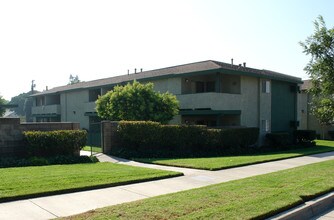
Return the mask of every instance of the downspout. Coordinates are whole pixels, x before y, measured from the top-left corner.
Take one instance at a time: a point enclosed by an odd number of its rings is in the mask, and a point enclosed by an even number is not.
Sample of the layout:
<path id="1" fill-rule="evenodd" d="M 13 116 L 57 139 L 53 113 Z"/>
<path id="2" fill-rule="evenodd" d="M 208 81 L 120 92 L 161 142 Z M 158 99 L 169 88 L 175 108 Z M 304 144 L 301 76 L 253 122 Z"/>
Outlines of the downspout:
<path id="1" fill-rule="evenodd" d="M 257 111 L 258 115 L 258 122 L 259 134 L 259 138 L 258 136 L 259 140 L 258 141 L 259 145 L 262 145 L 262 136 L 261 119 L 261 87 L 260 89 L 261 84 L 261 80 L 262 79 L 258 78 L 258 103 L 257 101 L 258 107 L 258 113 Z"/>
<path id="2" fill-rule="evenodd" d="M 65 97 L 65 107 L 64 105 L 65 113 L 65 120 L 67 123 L 67 93 L 66 92 L 64 93 Z"/>
<path id="3" fill-rule="evenodd" d="M 261 81 L 259 77 L 258 80 L 258 95 L 257 93 L 258 97 L 258 104 L 257 102 L 258 106 L 258 126 L 260 130 L 261 121 L 260 117 L 261 115 L 260 110 L 261 112 L 261 98 L 260 94 L 261 90 L 260 85 L 261 87 Z M 261 133 L 261 130 L 260 131 Z"/>

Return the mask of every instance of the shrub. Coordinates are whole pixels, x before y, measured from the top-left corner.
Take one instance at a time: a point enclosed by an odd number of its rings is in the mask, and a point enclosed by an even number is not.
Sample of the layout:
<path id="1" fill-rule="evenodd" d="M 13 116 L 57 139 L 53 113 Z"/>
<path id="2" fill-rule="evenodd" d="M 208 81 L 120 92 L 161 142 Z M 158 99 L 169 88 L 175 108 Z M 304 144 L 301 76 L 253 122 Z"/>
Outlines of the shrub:
<path id="1" fill-rule="evenodd" d="M 331 140 L 334 140 L 334 131 L 328 131 L 329 137 L 330 135 Z"/>
<path id="2" fill-rule="evenodd" d="M 28 155 L 33 156 L 38 156 L 47 157 L 59 155 L 73 155 L 78 154 L 81 149 L 85 146 L 87 137 L 87 132 L 83 130 L 59 130 L 57 131 L 30 131 L 24 132 L 24 134 L 28 144 Z"/>
<path id="3" fill-rule="evenodd" d="M 316 139 L 316 131 L 314 130 L 296 130 L 294 133 L 295 139 L 297 144 L 310 146 L 314 146 L 315 144 L 314 140 Z"/>
<path id="4" fill-rule="evenodd" d="M 96 157 L 80 156 L 59 156 L 46 158 L 42 157 L 38 157 L 34 156 L 35 157 L 25 158 L 14 158 L 12 157 L 0 158 L 0 168 L 15 167 L 36 166 L 52 165 L 63 164 L 69 164 L 88 163 L 95 163 L 99 161 Z"/>
<path id="5" fill-rule="evenodd" d="M 134 121 L 120 121 L 118 127 L 117 132 L 118 146 L 112 147 L 112 154 L 125 157 L 180 157 L 203 156 L 210 156 L 221 155 L 225 153 L 232 152 L 246 151 L 248 146 L 249 146 L 257 142 L 259 132 L 258 128 L 220 129 L 209 129 L 205 126 L 181 125 L 162 125 L 156 122 Z"/>
<path id="6" fill-rule="evenodd" d="M 291 135 L 287 132 L 281 132 L 279 133 L 270 133 L 266 134 L 266 144 L 270 147 L 282 149 L 284 149 L 288 148 L 288 146 L 292 144 L 292 140 Z"/>

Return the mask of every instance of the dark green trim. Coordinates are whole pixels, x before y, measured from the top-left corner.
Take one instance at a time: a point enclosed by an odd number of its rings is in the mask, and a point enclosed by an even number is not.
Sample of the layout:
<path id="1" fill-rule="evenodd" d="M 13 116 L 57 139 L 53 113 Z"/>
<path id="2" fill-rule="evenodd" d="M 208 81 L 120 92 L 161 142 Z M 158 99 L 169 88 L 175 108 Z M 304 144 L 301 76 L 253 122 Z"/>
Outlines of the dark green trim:
<path id="1" fill-rule="evenodd" d="M 292 132 L 296 129 L 297 113 L 297 90 L 293 88 L 298 85 L 291 83 L 273 80 L 271 84 L 271 132 Z"/>
<path id="2" fill-rule="evenodd" d="M 59 114 L 34 114 L 31 116 L 38 118 L 47 118 L 58 117 L 62 116 Z"/>
<path id="3" fill-rule="evenodd" d="M 201 115 L 239 115 L 241 114 L 241 110 L 180 110 L 179 114 L 182 116 L 186 116 Z"/>
<path id="4" fill-rule="evenodd" d="M 86 112 L 85 111 L 84 116 L 98 116 L 97 112 Z"/>

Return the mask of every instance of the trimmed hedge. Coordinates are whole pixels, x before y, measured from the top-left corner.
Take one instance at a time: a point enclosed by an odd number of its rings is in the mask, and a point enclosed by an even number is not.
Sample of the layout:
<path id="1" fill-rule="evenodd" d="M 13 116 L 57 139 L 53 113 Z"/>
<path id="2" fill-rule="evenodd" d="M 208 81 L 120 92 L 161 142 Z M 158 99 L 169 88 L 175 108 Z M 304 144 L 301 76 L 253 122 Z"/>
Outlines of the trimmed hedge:
<path id="1" fill-rule="evenodd" d="M 24 132 L 25 137 L 27 141 L 28 145 L 27 151 L 29 156 L 35 156 L 48 157 L 62 155 L 78 155 L 80 150 L 85 146 L 87 137 L 87 132 L 84 130 L 58 130 L 56 131 L 30 131 Z"/>
<path id="2" fill-rule="evenodd" d="M 93 156 L 92 157 L 84 156 L 58 156 L 47 158 L 43 157 L 39 157 L 33 156 L 35 157 L 25 158 L 18 158 L 10 157 L 0 158 L 0 168 L 17 167 L 35 166 L 39 166 L 63 164 L 69 164 L 94 163 L 99 162 L 97 158 Z"/>
<path id="3" fill-rule="evenodd" d="M 278 132 L 276 133 L 270 133 L 266 134 L 266 145 L 270 146 L 269 147 L 281 149 L 287 149 L 291 145 L 293 141 L 292 140 L 292 136 L 287 132 Z"/>
<path id="4" fill-rule="evenodd" d="M 296 130 L 294 133 L 296 142 L 297 144 L 309 146 L 314 146 L 315 144 L 314 140 L 316 139 L 316 131 L 314 130 Z"/>
<path id="5" fill-rule="evenodd" d="M 111 154 L 126 157 L 181 157 L 204 156 L 216 156 L 231 153 L 241 153 L 249 150 L 248 146 L 253 145 L 257 142 L 259 134 L 259 129 L 257 128 L 214 129 L 209 129 L 204 126 L 174 125 L 161 125 L 160 123 L 148 121 L 121 121 L 118 126 L 117 135 L 119 146 L 113 148 Z"/>

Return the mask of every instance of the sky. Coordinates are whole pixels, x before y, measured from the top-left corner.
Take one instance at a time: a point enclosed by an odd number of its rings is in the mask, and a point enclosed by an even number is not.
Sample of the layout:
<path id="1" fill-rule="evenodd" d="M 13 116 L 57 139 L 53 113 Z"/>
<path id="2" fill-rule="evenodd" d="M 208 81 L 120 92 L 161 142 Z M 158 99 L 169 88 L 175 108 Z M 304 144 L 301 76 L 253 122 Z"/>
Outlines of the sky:
<path id="1" fill-rule="evenodd" d="M 311 58 L 304 54 L 299 42 L 304 40 L 314 32 L 314 21 L 320 14 L 324 17 L 327 28 L 334 28 L 334 0 L 139 0 L 96 0 L 92 1 L 82 0 L 0 0 L 0 95 L 9 100 L 14 96 L 30 90 L 32 80 L 35 80 L 36 89 L 40 91 L 58 86 L 67 85 L 70 75 L 77 75 L 81 81 L 85 81 L 127 74 L 128 69 L 132 74 L 135 68 L 149 70 L 207 60 L 214 60 L 229 63 L 233 57 L 235 64 L 246 62 L 248 67 L 271 70 L 305 79 L 309 78 L 303 69 Z"/>

